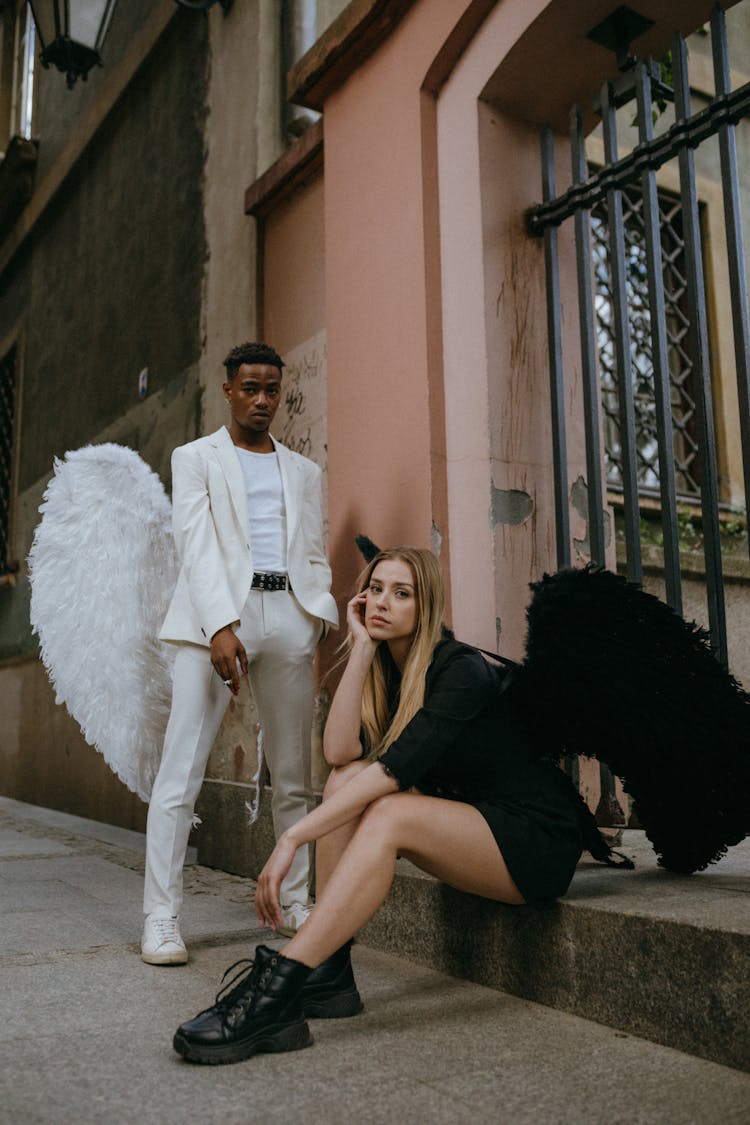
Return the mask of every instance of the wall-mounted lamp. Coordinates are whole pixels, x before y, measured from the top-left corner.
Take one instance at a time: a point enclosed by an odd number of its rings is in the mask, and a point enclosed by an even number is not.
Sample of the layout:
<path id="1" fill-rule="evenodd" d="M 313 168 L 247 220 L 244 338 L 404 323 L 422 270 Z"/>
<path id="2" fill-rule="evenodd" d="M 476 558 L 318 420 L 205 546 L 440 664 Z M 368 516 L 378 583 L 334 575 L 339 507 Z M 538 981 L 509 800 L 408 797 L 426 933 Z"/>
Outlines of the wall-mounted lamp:
<path id="1" fill-rule="evenodd" d="M 53 65 L 66 74 L 68 87 L 72 88 L 79 77 L 85 80 L 89 71 L 93 66 L 101 64 L 101 46 L 108 28 L 116 0 L 29 0 L 42 49 L 40 56 L 43 67 Z"/>
<path id="2" fill-rule="evenodd" d="M 179 6 L 196 11 L 208 11 L 214 4 L 217 0 L 176 0 Z M 224 12 L 224 15 L 228 13 L 233 4 L 234 0 L 218 0 Z"/>

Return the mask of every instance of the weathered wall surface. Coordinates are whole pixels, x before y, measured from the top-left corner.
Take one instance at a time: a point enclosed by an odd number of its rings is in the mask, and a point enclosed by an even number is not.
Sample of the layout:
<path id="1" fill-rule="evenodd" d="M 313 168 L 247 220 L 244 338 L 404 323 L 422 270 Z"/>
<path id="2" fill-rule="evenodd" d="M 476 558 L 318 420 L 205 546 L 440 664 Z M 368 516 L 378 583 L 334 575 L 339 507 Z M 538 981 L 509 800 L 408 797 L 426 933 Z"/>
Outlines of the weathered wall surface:
<path id="1" fill-rule="evenodd" d="M 3 697 L 0 712 L 0 793 L 13 798 L 137 830 L 145 830 L 146 806 L 120 783 L 97 752 L 85 743 L 78 727 L 63 707 L 55 705 L 53 691 L 41 663 L 36 660 L 25 660 L 2 668 L 0 672 L 0 691 Z"/>
<path id="2" fill-rule="evenodd" d="M 211 432 L 226 421 L 227 410 L 221 387 L 226 374 L 221 362 L 233 345 L 257 336 L 256 299 L 256 225 L 245 216 L 243 202 L 245 188 L 257 177 L 259 161 L 276 159 L 281 145 L 277 16 L 268 4 L 236 4 L 225 18 L 218 4 L 209 17 L 211 63 L 208 79 L 203 213 L 208 251 L 204 282 L 200 371 L 205 390 L 203 432 Z M 247 66 L 250 59 L 256 60 L 256 66 Z"/>
<path id="3" fill-rule="evenodd" d="M 31 262 L 32 284 L 27 313 L 27 342 L 22 412 L 20 488 L 24 489 L 50 469 L 50 456 L 81 445 L 138 401 L 137 377 L 148 366 L 150 391 L 159 390 L 197 361 L 200 345 L 201 288 L 206 247 L 202 221 L 203 113 L 206 61 L 203 21 L 175 21 L 137 76 L 36 230 Z"/>
<path id="4" fill-rule="evenodd" d="M 78 81 L 72 90 L 67 89 L 65 78 L 56 70 L 45 71 L 38 66 L 35 96 L 34 133 L 41 141 L 39 153 L 38 174 L 40 179 L 55 165 L 69 141 L 76 133 L 84 116 L 100 99 L 114 68 L 132 51 L 134 38 L 156 8 L 168 6 L 169 0 L 127 0 L 127 3 L 116 3 L 107 35 L 103 47 L 103 66 L 92 68 L 85 82 Z M 174 18 L 185 26 L 191 23 L 189 14 L 176 12 Z"/>
<path id="5" fill-rule="evenodd" d="M 203 279 L 207 250 L 203 213 L 204 124 L 208 73 L 206 20 L 182 14 L 173 19 L 22 248 L 0 284 L 0 339 L 22 326 L 24 333 L 18 489 L 14 526 L 14 556 L 23 563 L 30 546 L 53 457 L 90 442 L 115 441 L 137 449 L 168 485 L 170 450 L 201 433 L 202 396 L 199 373 Z M 0 588 L 0 792 L 136 828 L 143 826 L 143 808 L 106 769 L 62 708 L 54 705 L 53 693 L 38 662 L 28 619 L 29 588 L 23 568 L 15 585 Z M 100 90 L 107 73 L 98 71 L 74 90 L 71 102 L 59 73 L 40 71 L 39 115 L 40 175 L 51 168 L 80 122 L 80 114 Z M 110 67 L 131 47 L 130 36 L 149 4 L 118 5 L 106 49 Z M 148 367 L 148 396 L 138 398 L 138 374 Z"/>

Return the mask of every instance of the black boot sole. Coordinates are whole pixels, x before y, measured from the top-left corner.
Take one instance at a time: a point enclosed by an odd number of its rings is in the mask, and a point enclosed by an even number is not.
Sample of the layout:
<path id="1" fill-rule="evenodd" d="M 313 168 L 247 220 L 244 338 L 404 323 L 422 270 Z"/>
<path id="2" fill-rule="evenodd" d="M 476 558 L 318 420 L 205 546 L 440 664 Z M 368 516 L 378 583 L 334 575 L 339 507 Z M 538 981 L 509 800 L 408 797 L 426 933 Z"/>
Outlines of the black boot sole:
<path id="1" fill-rule="evenodd" d="M 259 1053 L 277 1053 L 295 1051 L 311 1045 L 313 1041 L 310 1031 L 306 1023 L 300 1021 L 292 1024 L 284 1025 L 276 1029 L 272 1027 L 259 1031 L 256 1035 L 235 1043 L 213 1044 L 193 1043 L 178 1031 L 174 1036 L 173 1043 L 174 1050 L 189 1062 L 208 1065 L 218 1065 L 242 1061 Z"/>
<path id="2" fill-rule="evenodd" d="M 303 1013 L 306 1019 L 335 1019 L 352 1017 L 363 1011 L 364 1005 L 358 992 L 355 988 L 350 990 L 338 991 L 326 996 L 322 990 L 319 996 L 308 996 L 303 992 L 302 999 Z"/>

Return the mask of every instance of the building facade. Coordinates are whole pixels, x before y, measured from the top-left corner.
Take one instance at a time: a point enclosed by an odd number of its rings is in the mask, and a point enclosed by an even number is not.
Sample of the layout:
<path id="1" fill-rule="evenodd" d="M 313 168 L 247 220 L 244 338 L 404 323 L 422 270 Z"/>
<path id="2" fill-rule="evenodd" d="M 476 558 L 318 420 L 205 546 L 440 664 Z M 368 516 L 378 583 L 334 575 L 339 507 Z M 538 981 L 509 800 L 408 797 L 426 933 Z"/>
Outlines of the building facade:
<path id="1" fill-rule="evenodd" d="M 434 547 L 445 569 L 452 626 L 461 638 L 513 658 L 522 653 L 528 583 L 558 566 L 560 515 L 550 388 L 550 317 L 544 239 L 529 233 L 529 214 L 543 198 L 540 130 L 549 129 L 559 193 L 571 184 L 568 126 L 570 105 L 579 105 L 590 170 L 608 162 L 593 100 L 628 70 L 615 48 L 590 36 L 621 6 L 610 0 L 360 0 L 351 3 L 285 4 L 236 0 L 226 15 L 215 5 L 207 18 L 163 2 L 118 4 L 106 42 L 105 66 L 68 94 L 56 73 L 37 74 L 34 115 L 25 150 L 36 166 L 28 199 L 14 203 L 0 246 L 0 360 L 12 355 L 14 396 L 6 577 L 0 591 L 0 791 L 139 828 L 144 811 L 114 780 L 52 698 L 28 624 L 28 587 L 22 570 L 53 456 L 88 442 L 114 440 L 135 447 L 168 483 L 170 449 L 222 423 L 221 359 L 232 342 L 265 337 L 287 358 L 285 411 L 278 436 L 325 468 L 330 551 L 337 601 L 344 606 L 360 566 L 353 536 Z M 695 149 L 719 473 L 719 523 L 737 529 L 738 553 L 722 542 L 730 666 L 750 681 L 742 442 L 729 272 L 726 260 L 719 149 L 712 138 Z M 576 241 L 569 224 L 559 226 L 559 309 L 567 453 L 563 492 L 570 562 L 581 564 L 592 555 L 592 464 L 586 427 L 585 347 L 579 332 Z M 234 704 L 212 756 L 202 800 L 202 858 L 240 868 L 252 864 L 248 845 L 235 845 L 255 764 L 252 704 Z M 678 33 L 687 36 L 693 113 L 716 98 L 708 0 L 643 0 L 626 55 L 665 61 Z M 598 517 L 607 565 L 630 565 L 620 531 L 623 503 L 616 410 L 611 404 L 611 294 L 605 262 L 594 297 L 602 499 Z M 676 430 L 682 527 L 701 523 L 701 473 L 689 456 L 696 433 L 690 406 L 696 394 L 677 362 L 684 305 L 674 281 L 670 362 L 685 393 Z M 647 376 L 639 385 L 640 513 L 648 531 L 660 506 Z M 750 71 L 750 3 L 725 4 L 733 90 L 744 87 Z M 680 553 L 684 614 L 707 621 L 700 543 L 684 542 Z M 676 156 L 657 170 L 665 243 L 686 238 L 668 203 L 680 189 Z M 662 591 L 663 551 L 656 534 L 641 546 L 647 586 Z M 637 301 L 639 198 L 631 197 L 628 210 L 632 304 Z M 607 253 L 607 217 L 593 210 L 593 275 Z M 621 153 L 634 148 L 634 110 L 629 102 L 618 111 Z M 734 123 L 740 166 L 750 165 L 746 122 L 740 106 Z M 745 246 L 750 222 L 750 177 L 743 177 L 740 200 Z M 601 782 L 596 770 L 581 779 L 592 805 L 599 803 Z M 675 121 L 670 102 L 654 126 L 665 134 Z M 321 653 L 321 672 L 332 663 L 336 638 Z M 634 363 L 650 364 L 636 338 Z"/>

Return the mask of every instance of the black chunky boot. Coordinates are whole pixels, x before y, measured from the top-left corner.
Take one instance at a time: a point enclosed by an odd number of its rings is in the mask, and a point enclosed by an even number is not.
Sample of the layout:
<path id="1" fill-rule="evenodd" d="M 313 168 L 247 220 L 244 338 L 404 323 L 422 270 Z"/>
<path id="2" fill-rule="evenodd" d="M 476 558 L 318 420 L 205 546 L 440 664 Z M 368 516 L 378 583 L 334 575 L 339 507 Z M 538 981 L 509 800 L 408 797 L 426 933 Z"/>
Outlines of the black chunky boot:
<path id="1" fill-rule="evenodd" d="M 302 1005 L 305 1018 L 344 1018 L 356 1015 L 364 1008 L 354 979 L 350 956 L 352 941 L 350 940 L 341 947 L 320 965 L 311 971 L 302 988 Z"/>
<path id="2" fill-rule="evenodd" d="M 207 1064 L 220 1064 L 240 1061 L 260 1052 L 282 1052 L 300 1049 L 313 1042 L 302 1010 L 301 991 L 305 980 L 312 970 L 262 945 L 257 947 L 254 962 L 238 962 L 227 970 L 224 977 L 239 965 L 245 965 L 218 994 L 215 1004 L 178 1028 L 173 1040 L 174 1049 L 188 1061 Z"/>

